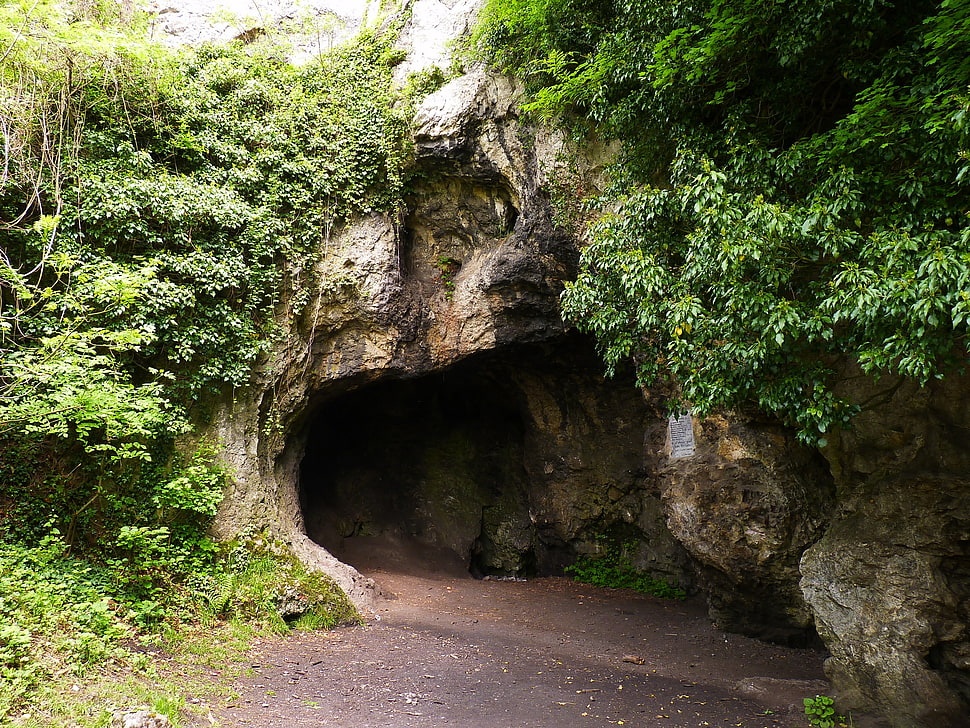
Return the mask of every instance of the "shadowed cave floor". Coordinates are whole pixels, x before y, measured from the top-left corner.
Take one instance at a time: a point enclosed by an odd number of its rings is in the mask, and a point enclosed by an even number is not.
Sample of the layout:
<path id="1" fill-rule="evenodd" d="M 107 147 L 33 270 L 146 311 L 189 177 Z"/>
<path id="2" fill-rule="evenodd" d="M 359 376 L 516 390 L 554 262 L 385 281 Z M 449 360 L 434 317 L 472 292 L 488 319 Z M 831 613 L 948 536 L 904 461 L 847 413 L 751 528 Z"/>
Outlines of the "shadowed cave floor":
<path id="1" fill-rule="evenodd" d="M 714 629 L 700 601 L 677 602 L 581 585 L 564 578 L 541 578 L 524 582 L 473 579 L 439 574 L 406 574 L 370 570 L 385 594 L 362 626 L 293 636 L 259 643 L 250 655 L 253 673 L 235 685 L 240 698 L 211 708 L 223 726 L 373 728 L 588 728 L 617 725 L 645 728 L 688 728 L 718 726 L 748 728 L 805 727 L 802 698 L 826 692 L 820 651 L 777 647 Z"/>

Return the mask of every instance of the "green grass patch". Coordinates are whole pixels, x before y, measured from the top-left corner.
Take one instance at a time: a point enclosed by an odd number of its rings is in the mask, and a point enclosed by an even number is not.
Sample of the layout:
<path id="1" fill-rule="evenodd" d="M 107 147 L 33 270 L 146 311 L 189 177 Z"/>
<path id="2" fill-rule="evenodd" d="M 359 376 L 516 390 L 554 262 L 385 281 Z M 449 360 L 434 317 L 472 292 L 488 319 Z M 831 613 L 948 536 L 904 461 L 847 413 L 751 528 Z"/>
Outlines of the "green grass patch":
<path id="1" fill-rule="evenodd" d="M 241 542 L 214 556 L 205 569 L 179 573 L 174 567 L 164 590 L 153 591 L 150 601 L 130 585 L 140 583 L 127 564 L 100 564 L 70 555 L 60 535 L 54 531 L 36 547 L 0 544 L 0 724 L 26 728 L 99 728 L 107 725 L 114 709 L 149 708 L 167 716 L 177 728 L 196 707 L 186 696 L 210 700 L 229 694 L 232 680 L 245 669 L 241 660 L 254 638 L 302 629 L 328 628 L 360 619 L 350 602 L 330 578 L 310 571 L 279 545 L 260 537 Z"/>

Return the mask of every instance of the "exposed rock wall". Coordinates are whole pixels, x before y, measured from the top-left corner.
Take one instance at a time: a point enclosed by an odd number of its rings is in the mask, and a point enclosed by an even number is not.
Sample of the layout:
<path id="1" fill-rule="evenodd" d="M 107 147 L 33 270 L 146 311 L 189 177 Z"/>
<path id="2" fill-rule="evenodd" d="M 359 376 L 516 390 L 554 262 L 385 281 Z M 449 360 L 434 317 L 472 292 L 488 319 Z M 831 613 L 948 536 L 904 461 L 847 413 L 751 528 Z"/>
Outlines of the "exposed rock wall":
<path id="1" fill-rule="evenodd" d="M 388 378 L 413 377 L 442 370 L 471 355 L 514 344 L 553 340 L 565 334 L 557 303 L 563 280 L 573 274 L 578 255 L 575 242 L 552 224 L 548 200 L 541 188 L 546 170 L 554 166 L 565 146 L 560 136 L 539 134 L 518 122 L 516 85 L 507 78 L 478 73 L 460 78 L 426 100 L 417 115 L 416 153 L 425 181 L 416 191 L 402 222 L 378 215 L 357 220 L 334 232 L 322 244 L 314 271 L 289 271 L 294 280 L 318 282 L 309 303 L 294 298 L 280 302 L 280 319 L 291 323 L 290 333 L 262 369 L 253 390 L 239 393 L 219 416 L 215 432 L 226 445 L 227 460 L 236 477 L 218 518 L 218 531 L 227 535 L 254 523 L 276 530 L 307 558 L 318 558 L 358 603 L 366 603 L 370 587 L 354 570 L 335 565 L 329 555 L 305 537 L 297 483 L 310 420 L 316 411 L 343 393 Z"/>
<path id="2" fill-rule="evenodd" d="M 479 0 L 403 0 L 394 4 L 377 0 L 150 0 L 147 9 L 150 14 L 149 32 L 154 39 L 173 45 L 193 45 L 206 42 L 251 41 L 260 36 L 274 38 L 296 63 L 307 61 L 352 37 L 363 27 L 376 25 L 390 18 L 405 18 L 400 44 L 408 50 L 408 56 L 395 70 L 396 78 L 403 80 L 411 73 L 437 66 L 444 69 L 451 64 L 452 41 L 468 31 L 483 1 Z"/>
<path id="3" fill-rule="evenodd" d="M 553 224 L 545 183 L 566 149 L 561 137 L 523 124 L 517 113 L 518 85 L 506 78 L 478 72 L 459 78 L 425 100 L 414 123 L 417 163 L 423 174 L 401 223 L 375 215 L 338 230 L 322 245 L 315 271 L 293 272 L 320 281 L 311 303 L 294 317 L 292 333 L 263 371 L 264 383 L 223 416 L 221 436 L 229 444 L 237 490 L 225 503 L 218 523 L 228 533 L 253 520 L 275 525 L 307 558 L 317 553 L 307 531 L 321 541 L 355 532 L 336 523 L 351 516 L 336 509 L 330 523 L 313 507 L 313 523 L 305 523 L 307 493 L 299 491 L 300 465 L 314 431 L 311 423 L 341 398 L 384 381 L 446 371 L 474 355 L 548 341 L 556 352 L 545 370 L 525 358 L 498 357 L 489 364 L 497 393 L 514 399 L 521 435 L 499 448 L 520 468 L 497 495 L 468 475 L 482 463 L 470 458 L 446 478 L 464 502 L 449 512 L 432 498 L 443 478 L 428 476 L 428 458 L 441 457 L 445 440 L 467 454 L 475 442 L 438 424 L 434 443 L 412 442 L 400 448 L 425 464 L 402 463 L 408 500 L 382 506 L 396 512 L 416 508 L 428 517 L 401 523 L 398 538 L 424 532 L 424 546 L 444 547 L 483 570 L 518 572 L 529 564 L 553 571 L 578 554 L 596 551 L 596 536 L 620 532 L 642 544 L 636 558 L 643 569 L 687 586 L 697 577 L 711 604 L 712 616 L 727 628 L 788 642 L 808 641 L 814 634 L 811 618 L 797 588 L 800 552 L 820 536 L 832 482 L 818 458 L 800 448 L 776 425 L 716 417 L 698 424 L 699 453 L 686 461 L 669 461 L 664 444 L 666 422 L 663 402 L 649 392 L 645 399 L 631 383 L 603 383 L 598 362 L 585 351 L 570 360 L 557 300 L 563 284 L 575 271 L 579 243 Z M 367 599 L 368 584 L 319 548 L 321 564 L 336 572 L 358 603 Z M 367 479 L 348 465 L 334 497 L 347 503 Z M 572 154 L 573 173 L 595 182 L 601 160 Z M 394 524 L 363 516 L 351 519 L 387 536 Z M 623 407 L 613 403 L 618 387 L 627 387 Z"/>
<path id="4" fill-rule="evenodd" d="M 834 438 L 826 453 L 838 482 L 839 498 L 836 518 L 822 540 L 806 552 L 801 562 L 802 589 L 832 656 L 825 667 L 845 709 L 880 713 L 896 728 L 926 727 L 955 728 L 970 725 L 970 548 L 970 379 L 958 376 L 919 389 L 914 383 L 890 379 L 874 382 L 855 373 L 846 374 L 846 393 L 867 406 L 851 429 Z"/>
<path id="5" fill-rule="evenodd" d="M 825 462 L 816 452 L 798 444 L 789 430 L 775 423 L 736 415 L 711 417 L 694 424 L 698 452 L 691 458 L 671 459 L 662 455 L 655 460 L 669 530 L 692 556 L 701 586 L 708 600 L 711 616 L 722 628 L 782 643 L 801 645 L 811 643 L 815 636 L 813 616 L 799 589 L 799 560 L 803 551 L 821 537 L 834 506 L 834 484 Z M 663 431 L 654 435 L 655 453 L 663 439 Z"/>
<path id="6" fill-rule="evenodd" d="M 508 346 L 473 357 L 444 371 L 409 380 L 384 382 L 346 395 L 320 408 L 310 434 L 300 476 L 306 532 L 336 555 L 352 563 L 379 568 L 392 565 L 416 568 L 416 554 L 431 568 L 517 576 L 559 573 L 581 553 L 592 553 L 602 548 L 601 538 L 610 534 L 637 542 L 641 569 L 679 584 L 689 580 L 688 558 L 664 525 L 651 473 L 644 465 L 642 433 L 653 417 L 629 380 L 607 381 L 598 374 L 600 364 L 587 339 L 570 335 L 546 344 Z"/>

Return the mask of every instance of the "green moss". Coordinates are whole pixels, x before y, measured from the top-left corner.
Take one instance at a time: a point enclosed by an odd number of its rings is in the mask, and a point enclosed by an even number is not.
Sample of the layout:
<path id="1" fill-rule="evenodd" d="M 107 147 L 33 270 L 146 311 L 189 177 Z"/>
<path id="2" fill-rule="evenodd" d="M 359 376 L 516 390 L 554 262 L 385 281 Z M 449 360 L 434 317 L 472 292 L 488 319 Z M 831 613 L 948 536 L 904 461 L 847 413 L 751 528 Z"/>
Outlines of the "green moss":
<path id="1" fill-rule="evenodd" d="M 331 578 L 321 573 L 310 571 L 294 557 L 275 557 L 263 555 L 250 558 L 244 565 L 237 561 L 225 572 L 216 576 L 210 602 L 217 615 L 224 619 L 237 618 L 261 623 L 283 634 L 291 629 L 327 629 L 340 625 L 359 621 L 359 616 L 347 597 Z"/>

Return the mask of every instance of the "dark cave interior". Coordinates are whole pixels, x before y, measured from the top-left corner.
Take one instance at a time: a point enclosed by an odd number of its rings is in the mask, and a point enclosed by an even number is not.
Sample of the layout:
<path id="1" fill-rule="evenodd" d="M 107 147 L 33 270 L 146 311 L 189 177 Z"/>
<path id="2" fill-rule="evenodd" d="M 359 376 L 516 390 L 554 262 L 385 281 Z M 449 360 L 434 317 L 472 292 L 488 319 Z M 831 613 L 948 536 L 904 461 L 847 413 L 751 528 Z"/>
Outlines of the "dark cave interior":
<path id="1" fill-rule="evenodd" d="M 524 491 L 527 476 L 523 462 L 525 431 L 519 393 L 502 375 L 504 367 L 491 356 L 492 361 L 470 362 L 415 379 L 385 381 L 348 393 L 325 407 L 312 424 L 301 469 L 301 503 L 308 535 L 338 557 L 364 569 L 382 565 L 433 570 L 476 570 L 473 558 L 481 532 L 485 509 Z"/>
<path id="2" fill-rule="evenodd" d="M 554 343 L 512 346 L 473 356 L 444 370 L 409 379 L 385 379 L 342 394 L 316 407 L 306 430 L 306 446 L 300 472 L 301 506 L 307 535 L 338 558 L 361 569 L 487 575 L 559 575 L 583 548 L 622 517 L 635 518 L 644 480 L 642 446 L 646 410 L 638 390 L 629 383 L 603 379 L 601 363 L 586 341 L 566 337 Z"/>

